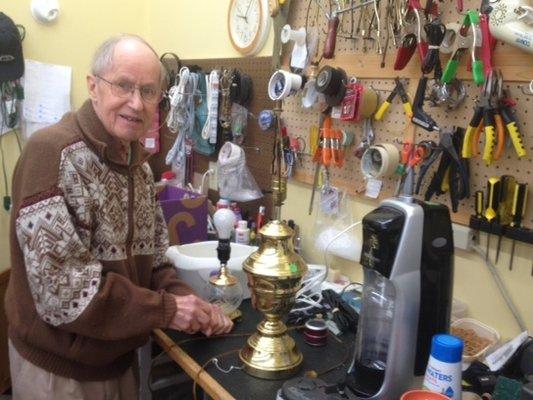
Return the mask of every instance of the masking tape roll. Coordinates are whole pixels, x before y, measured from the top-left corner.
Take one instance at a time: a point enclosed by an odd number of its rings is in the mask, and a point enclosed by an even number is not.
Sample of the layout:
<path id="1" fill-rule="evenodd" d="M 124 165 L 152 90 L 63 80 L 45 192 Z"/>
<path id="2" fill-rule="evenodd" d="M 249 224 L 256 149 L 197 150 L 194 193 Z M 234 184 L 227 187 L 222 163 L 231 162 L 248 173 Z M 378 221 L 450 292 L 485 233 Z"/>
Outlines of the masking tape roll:
<path id="1" fill-rule="evenodd" d="M 371 146 L 365 151 L 361 159 L 361 168 L 363 175 L 367 178 L 379 178 L 393 175 L 400 161 L 400 153 L 397 147 L 388 143 L 383 143 L 377 145 Z"/>
<path id="2" fill-rule="evenodd" d="M 351 145 L 354 143 L 355 137 L 355 133 L 352 131 L 350 131 L 342 130 L 342 145 L 346 147 Z"/>
<path id="3" fill-rule="evenodd" d="M 378 104 L 378 96 L 375 90 L 369 87 L 364 87 L 362 94 L 362 100 L 360 106 L 360 117 L 364 119 L 369 118 L 373 115 L 377 108 Z"/>

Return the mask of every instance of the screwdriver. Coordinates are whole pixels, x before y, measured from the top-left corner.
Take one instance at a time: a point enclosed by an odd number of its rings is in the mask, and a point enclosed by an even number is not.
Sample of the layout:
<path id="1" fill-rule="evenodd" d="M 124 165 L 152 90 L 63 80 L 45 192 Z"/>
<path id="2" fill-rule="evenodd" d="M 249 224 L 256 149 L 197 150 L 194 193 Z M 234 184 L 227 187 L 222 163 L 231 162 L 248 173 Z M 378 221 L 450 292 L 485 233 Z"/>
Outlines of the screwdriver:
<path id="1" fill-rule="evenodd" d="M 511 213 L 512 217 L 512 220 L 510 224 L 512 228 L 518 228 L 521 226 L 521 222 L 525 212 L 527 201 L 527 183 L 517 183 L 515 186 Z M 511 255 L 510 257 L 509 270 L 512 270 L 514 254 L 515 246 L 515 241 L 513 238 L 512 242 Z M 532 273 L 533 275 L 533 268 Z"/>
<path id="2" fill-rule="evenodd" d="M 480 231 L 479 226 L 484 217 L 483 218 L 484 200 L 484 192 L 481 190 L 479 190 L 475 192 L 475 215 L 477 222 L 477 228 L 478 226 L 477 233 L 477 234 L 479 238 L 479 233 Z"/>
<path id="3" fill-rule="evenodd" d="M 490 240 L 490 236 L 492 229 L 492 223 L 498 216 L 497 212 L 499 203 L 501 183 L 499 177 L 492 177 L 488 179 L 487 194 L 487 200 L 485 212 L 485 217 L 489 224 L 489 230 L 487 234 L 486 260 L 488 260 L 489 254 Z"/>
<path id="4" fill-rule="evenodd" d="M 503 234 L 503 226 L 509 225 L 512 220 L 511 209 L 512 211 L 513 198 L 516 184 L 516 180 L 513 176 L 509 175 L 504 175 L 500 177 L 501 182 L 501 186 L 498 210 L 499 221 L 500 227 L 498 234 L 498 241 L 495 262 L 496 264 L 498 262 Z"/>

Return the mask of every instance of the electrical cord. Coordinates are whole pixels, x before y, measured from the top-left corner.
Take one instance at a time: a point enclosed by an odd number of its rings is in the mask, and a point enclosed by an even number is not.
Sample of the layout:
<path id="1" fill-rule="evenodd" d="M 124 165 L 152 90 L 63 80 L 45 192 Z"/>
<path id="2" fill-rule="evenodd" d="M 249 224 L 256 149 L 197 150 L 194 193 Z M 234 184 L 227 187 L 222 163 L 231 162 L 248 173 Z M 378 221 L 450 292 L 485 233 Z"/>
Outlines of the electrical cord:
<path id="1" fill-rule="evenodd" d="M 349 331 L 356 332 L 358 324 L 359 316 L 354 309 L 343 300 L 340 294 L 331 289 L 327 289 L 322 292 L 324 298 L 324 302 L 329 306 L 332 315 L 332 319 L 341 331 L 345 332 Z"/>
<path id="2" fill-rule="evenodd" d="M 485 262 L 485 263 L 492 275 L 506 303 L 514 317 L 522 332 L 528 329 L 524 322 L 519 312 L 514 303 L 509 295 L 508 291 L 503 282 L 497 270 L 491 260 L 486 255 L 485 251 L 479 246 L 475 244 L 472 244 L 471 247 Z"/>
<path id="3" fill-rule="evenodd" d="M 198 95 L 198 74 L 189 71 L 188 67 L 181 67 L 179 75 L 179 80 L 178 84 L 173 86 L 169 91 L 170 104 L 171 108 L 167 117 L 167 125 L 170 131 L 177 134 L 175 142 L 167 154 L 165 160 L 166 164 L 170 165 L 174 164 L 178 169 L 186 168 L 187 151 L 186 148 L 186 139 L 189 139 L 194 124 L 195 114 L 195 99 Z"/>
<path id="4" fill-rule="evenodd" d="M 220 354 L 207 360 L 201 367 L 196 375 L 194 379 L 193 384 L 192 392 L 194 400 L 198 400 L 197 393 L 197 382 L 200 376 L 204 372 L 206 372 L 205 369 L 210 363 L 214 363 L 218 369 L 218 359 L 240 351 L 240 349 L 234 349 Z M 231 367 L 227 373 L 229 373 L 232 369 L 242 369 L 242 367 Z M 219 369 L 223 372 L 225 370 Z"/>
<path id="5" fill-rule="evenodd" d="M 329 263 L 328 261 L 329 249 L 333 242 L 343 235 L 344 234 L 349 230 L 355 227 L 360 224 L 361 224 L 362 221 L 358 221 L 354 223 L 353 223 L 335 235 L 325 247 L 324 256 L 326 271 L 324 280 L 326 279 L 329 273 Z"/>
<path id="6" fill-rule="evenodd" d="M 422 72 L 426 74 L 430 73 L 435 68 L 441 69 L 440 65 L 439 48 L 444 38 L 446 31 L 446 27 L 440 20 L 436 19 L 431 22 L 425 25 L 424 26 L 428 42 L 428 51 L 426 55 L 422 64 Z"/>
<path id="7" fill-rule="evenodd" d="M 216 70 L 212 70 L 209 75 L 205 77 L 207 92 L 207 106 L 208 114 L 201 135 L 204 140 L 208 140 L 210 144 L 215 144 L 216 142 L 218 118 L 218 109 L 219 87 L 219 72 Z"/>

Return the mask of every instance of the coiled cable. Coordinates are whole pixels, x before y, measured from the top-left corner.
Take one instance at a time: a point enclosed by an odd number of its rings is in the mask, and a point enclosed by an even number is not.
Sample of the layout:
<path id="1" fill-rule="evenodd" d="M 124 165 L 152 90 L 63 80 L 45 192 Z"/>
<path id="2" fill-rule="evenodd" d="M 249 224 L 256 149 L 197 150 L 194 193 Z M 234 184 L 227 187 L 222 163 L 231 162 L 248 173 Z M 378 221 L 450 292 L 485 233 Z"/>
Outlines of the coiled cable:
<path id="1" fill-rule="evenodd" d="M 422 64 L 422 73 L 427 74 L 436 69 L 442 71 L 441 64 L 440 66 L 439 48 L 444 38 L 446 31 L 446 27 L 440 20 L 436 19 L 423 26 L 424 28 L 428 42 L 428 51 L 426 55 Z"/>

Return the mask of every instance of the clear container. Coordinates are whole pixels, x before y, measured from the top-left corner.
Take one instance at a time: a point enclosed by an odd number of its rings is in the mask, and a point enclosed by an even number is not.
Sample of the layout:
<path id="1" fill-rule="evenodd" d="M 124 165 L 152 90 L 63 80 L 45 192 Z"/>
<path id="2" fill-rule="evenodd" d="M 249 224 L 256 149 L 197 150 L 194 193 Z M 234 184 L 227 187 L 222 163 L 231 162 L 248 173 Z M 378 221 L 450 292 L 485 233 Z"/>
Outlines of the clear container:
<path id="1" fill-rule="evenodd" d="M 465 349 L 464 349 L 462 361 L 466 363 L 470 363 L 479 359 L 482 359 L 488 351 L 496 346 L 500 340 L 500 334 L 494 329 L 486 325 L 481 322 L 471 318 L 462 318 L 455 321 L 451 324 L 451 332 L 465 341 Z M 456 333 L 458 329 L 467 332 L 467 336 L 465 337 Z M 480 346 L 477 342 L 480 342 L 483 341 L 484 345 Z M 468 336 L 468 332 L 477 336 Z M 470 350 L 477 346 L 475 351 Z"/>
<path id="2" fill-rule="evenodd" d="M 394 286 L 389 280 L 374 270 L 365 267 L 364 272 L 364 282 L 360 316 L 356 339 L 356 345 L 354 359 L 349 373 L 352 373 L 362 392 L 373 394 L 378 391 L 382 384 L 384 378 L 390 341 L 393 334 L 392 330 L 396 293 Z"/>

